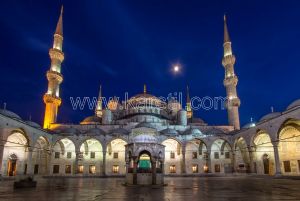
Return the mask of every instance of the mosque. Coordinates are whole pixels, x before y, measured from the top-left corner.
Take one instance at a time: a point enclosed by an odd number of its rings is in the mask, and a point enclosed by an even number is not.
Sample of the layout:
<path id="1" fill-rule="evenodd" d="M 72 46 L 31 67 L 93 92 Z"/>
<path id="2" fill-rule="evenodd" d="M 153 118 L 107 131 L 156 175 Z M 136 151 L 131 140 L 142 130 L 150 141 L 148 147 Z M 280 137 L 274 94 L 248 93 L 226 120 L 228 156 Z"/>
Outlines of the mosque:
<path id="1" fill-rule="evenodd" d="M 225 77 L 223 83 L 226 89 L 227 100 L 225 104 L 228 114 L 228 125 L 216 126 L 211 126 L 193 114 L 189 94 L 187 94 L 187 102 L 185 108 L 176 100 L 163 101 L 157 97 L 147 92 L 146 85 L 143 92 L 132 97 L 126 103 L 111 99 L 107 106 L 103 108 L 101 87 L 95 114 L 84 119 L 78 124 L 62 124 L 56 121 L 61 103 L 59 88 L 63 80 L 62 65 L 64 59 L 63 46 L 63 11 L 62 9 L 54 35 L 53 45 L 49 51 L 51 62 L 50 68 L 46 73 L 48 84 L 48 89 L 42 98 L 45 104 L 44 123 L 43 127 L 34 122 L 25 120 L 15 113 L 4 108 L 0 110 L 0 171 L 1 177 L 10 177 L 15 178 L 22 175 L 37 176 L 79 176 L 100 177 L 121 176 L 125 177 L 128 184 L 163 184 L 164 176 L 171 175 L 184 176 L 182 175 L 232 174 L 241 175 L 245 174 L 288 175 L 300 175 L 300 99 L 293 102 L 283 112 L 273 112 L 264 116 L 256 123 L 252 122 L 240 128 L 239 115 L 240 100 L 236 89 L 238 78 L 234 71 L 235 57 L 232 50 L 226 19 L 224 17 L 224 55 L 222 61 L 225 72 Z"/>

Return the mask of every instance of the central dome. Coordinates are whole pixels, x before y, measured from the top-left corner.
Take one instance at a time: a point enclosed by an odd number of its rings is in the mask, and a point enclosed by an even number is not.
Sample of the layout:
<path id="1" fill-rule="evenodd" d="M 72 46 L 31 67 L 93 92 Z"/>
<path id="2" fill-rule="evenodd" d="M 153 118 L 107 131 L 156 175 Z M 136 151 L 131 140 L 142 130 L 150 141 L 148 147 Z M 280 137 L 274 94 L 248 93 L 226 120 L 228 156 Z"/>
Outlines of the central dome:
<path id="1" fill-rule="evenodd" d="M 140 93 L 142 94 L 138 94 L 130 98 L 127 103 L 129 108 L 138 107 L 163 107 L 167 104 L 166 103 L 155 96 L 147 93 Z"/>

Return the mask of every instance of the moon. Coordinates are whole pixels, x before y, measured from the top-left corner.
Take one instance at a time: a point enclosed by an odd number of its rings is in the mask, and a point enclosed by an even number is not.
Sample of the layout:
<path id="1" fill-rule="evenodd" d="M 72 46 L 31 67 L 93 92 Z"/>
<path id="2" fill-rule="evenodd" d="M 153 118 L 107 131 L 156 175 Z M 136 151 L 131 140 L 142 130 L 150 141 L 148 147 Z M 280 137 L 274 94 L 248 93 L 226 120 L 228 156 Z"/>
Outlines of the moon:
<path id="1" fill-rule="evenodd" d="M 175 65 L 173 68 L 174 72 L 179 72 L 180 69 L 178 65 Z"/>

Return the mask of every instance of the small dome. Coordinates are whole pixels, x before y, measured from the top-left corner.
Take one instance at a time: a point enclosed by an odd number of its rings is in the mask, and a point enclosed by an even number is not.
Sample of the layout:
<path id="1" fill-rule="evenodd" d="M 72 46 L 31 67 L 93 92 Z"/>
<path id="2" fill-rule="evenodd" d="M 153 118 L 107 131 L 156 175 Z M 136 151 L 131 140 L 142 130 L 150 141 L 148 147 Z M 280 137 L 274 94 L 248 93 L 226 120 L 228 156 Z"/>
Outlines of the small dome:
<path id="1" fill-rule="evenodd" d="M 161 133 L 168 136 L 174 136 L 178 135 L 178 133 L 175 129 L 167 128 L 163 130 L 162 129 Z"/>
<path id="2" fill-rule="evenodd" d="M 26 121 L 26 125 L 27 124 L 35 128 L 41 128 L 41 126 L 35 122 L 31 121 Z"/>
<path id="3" fill-rule="evenodd" d="M 255 122 L 250 122 L 246 124 L 241 128 L 248 128 L 255 127 L 256 126 Z"/>
<path id="4" fill-rule="evenodd" d="M 285 109 L 288 110 L 289 110 L 293 108 L 300 107 L 300 99 L 298 99 L 294 101 Z"/>
<path id="5" fill-rule="evenodd" d="M 143 127 L 156 129 L 156 127 L 152 124 L 148 122 L 142 122 L 138 124 L 134 127 L 136 128 L 140 128 Z"/>
<path id="6" fill-rule="evenodd" d="M 20 116 L 13 112 L 5 109 L 0 109 L 0 114 L 1 114 L 8 117 L 15 119 L 22 120 Z"/>
<path id="7" fill-rule="evenodd" d="M 183 135 L 201 135 L 202 134 L 200 130 L 196 128 L 190 128 L 186 130 L 183 132 Z"/>
<path id="8" fill-rule="evenodd" d="M 260 122 L 264 121 L 277 117 L 281 115 L 281 113 L 279 112 L 272 112 L 274 113 L 270 113 L 268 114 L 263 116 L 259 121 Z"/>
<path id="9" fill-rule="evenodd" d="M 86 117 L 82 122 L 79 123 L 82 124 L 84 125 L 87 124 L 100 124 L 101 120 L 101 118 L 97 116 L 93 115 L 93 116 Z"/>
<path id="10" fill-rule="evenodd" d="M 128 135 L 130 132 L 123 128 L 116 128 L 118 129 L 114 129 L 110 132 L 113 136 L 115 134 Z"/>
<path id="11" fill-rule="evenodd" d="M 74 134 L 77 135 L 81 133 L 78 129 L 71 127 L 69 128 L 67 128 L 62 131 L 62 133 L 74 135 Z"/>
<path id="12" fill-rule="evenodd" d="M 133 138 L 133 142 L 138 143 L 157 143 L 157 139 L 153 136 L 152 135 L 148 135 L 142 134 L 143 135 L 139 135 Z"/>
<path id="13" fill-rule="evenodd" d="M 105 135 L 106 135 L 105 131 L 101 130 L 103 129 L 97 128 L 92 128 L 88 130 L 84 133 L 90 136 Z"/>

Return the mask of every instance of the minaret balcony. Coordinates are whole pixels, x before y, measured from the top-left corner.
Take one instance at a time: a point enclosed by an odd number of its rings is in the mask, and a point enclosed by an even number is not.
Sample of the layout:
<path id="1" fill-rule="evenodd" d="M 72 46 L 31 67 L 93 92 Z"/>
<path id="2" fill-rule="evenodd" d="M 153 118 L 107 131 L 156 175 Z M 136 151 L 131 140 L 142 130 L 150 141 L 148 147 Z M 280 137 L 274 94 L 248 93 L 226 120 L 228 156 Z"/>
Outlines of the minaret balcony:
<path id="1" fill-rule="evenodd" d="M 48 73 L 46 74 L 47 76 L 48 81 L 55 80 L 60 84 L 63 80 L 63 78 L 62 74 L 59 73 L 55 71 L 50 70 L 46 72 Z"/>
<path id="2" fill-rule="evenodd" d="M 234 65 L 236 60 L 235 56 L 231 54 L 231 55 L 224 56 L 222 60 L 222 64 L 225 68 L 227 65 Z"/>
<path id="3" fill-rule="evenodd" d="M 61 98 L 51 94 L 44 94 L 43 98 L 44 102 L 44 103 L 48 104 L 46 103 L 53 103 L 58 106 L 60 106 L 62 101 Z"/>
<path id="4" fill-rule="evenodd" d="M 233 85 L 233 86 L 237 86 L 238 80 L 237 76 L 232 76 L 234 77 L 225 78 L 223 82 L 223 83 L 225 87 Z"/>
<path id="5" fill-rule="evenodd" d="M 64 53 L 61 51 L 57 49 L 51 48 L 49 51 L 49 55 L 51 59 L 56 59 L 60 61 L 61 62 L 63 62 L 64 58 Z"/>
<path id="6" fill-rule="evenodd" d="M 63 36 L 62 36 L 59 34 L 55 33 L 54 36 L 54 38 L 58 38 L 59 40 L 63 41 Z"/>
<path id="7" fill-rule="evenodd" d="M 227 98 L 225 102 L 225 104 L 226 108 L 230 109 L 230 107 L 239 107 L 241 103 L 239 98 L 237 97 L 232 98 L 228 97 Z"/>

